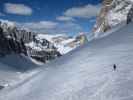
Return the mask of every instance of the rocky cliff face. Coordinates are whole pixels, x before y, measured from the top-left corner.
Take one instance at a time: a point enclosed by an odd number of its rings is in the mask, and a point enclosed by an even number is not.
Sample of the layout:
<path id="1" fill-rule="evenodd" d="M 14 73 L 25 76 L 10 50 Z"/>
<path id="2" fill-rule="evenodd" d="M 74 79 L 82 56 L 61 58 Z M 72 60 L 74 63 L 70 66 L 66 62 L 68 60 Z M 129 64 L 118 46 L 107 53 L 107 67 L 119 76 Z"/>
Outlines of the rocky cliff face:
<path id="1" fill-rule="evenodd" d="M 133 0 L 103 0 L 102 7 L 100 12 L 97 18 L 97 21 L 93 31 L 96 37 L 97 37 L 99 33 L 105 32 L 111 29 L 119 24 L 123 23 L 121 22 L 127 23 L 131 21 L 132 20 L 133 12 L 132 14 L 133 6 Z"/>
<path id="2" fill-rule="evenodd" d="M 38 60 L 36 61 L 46 62 L 50 60 L 57 58 L 55 57 L 60 57 L 61 56 L 60 52 L 58 52 L 56 47 L 49 41 L 45 39 L 38 39 L 38 37 L 37 39 L 38 35 L 36 35 L 31 42 L 25 44 L 27 48 L 27 51 L 28 55 L 34 59 Z"/>
<path id="3" fill-rule="evenodd" d="M 21 41 L 22 38 L 25 44 L 26 43 L 27 43 L 33 40 L 33 38 L 35 35 L 35 33 L 26 31 L 27 30 L 22 29 L 18 29 L 16 26 L 14 22 L 4 21 L 6 20 L 0 20 L 0 26 L 3 30 L 4 35 L 12 37 L 19 41 Z"/>
<path id="4" fill-rule="evenodd" d="M 5 56 L 9 54 L 12 54 L 13 53 L 21 55 L 22 54 L 26 56 L 32 57 L 34 59 L 45 63 L 47 61 L 45 60 L 50 60 L 55 58 L 59 56 L 61 56 L 54 46 L 48 41 L 47 40 L 39 41 L 35 38 L 36 36 L 36 34 L 31 32 L 28 32 L 24 30 L 20 30 L 12 23 L 0 21 L 0 56 Z M 32 42 L 33 40 L 36 45 L 35 45 L 32 47 L 31 48 L 26 45 L 28 43 Z M 38 50 L 39 49 L 35 49 L 33 48 L 37 48 L 35 47 L 42 48 Z M 50 46 L 51 45 L 53 46 Z"/>
<path id="5" fill-rule="evenodd" d="M 94 32 L 96 33 L 97 32 L 103 32 L 109 29 L 110 28 L 107 21 L 107 17 L 106 17 L 111 7 L 111 4 L 113 0 L 103 0 L 102 7 L 100 12 L 97 18 L 97 20 L 96 24 L 94 28 Z"/>
<path id="6" fill-rule="evenodd" d="M 76 38 L 76 41 L 79 41 L 79 45 L 83 45 L 89 42 L 88 41 L 88 40 L 85 34 L 83 33 L 79 34 Z"/>
<path id="7" fill-rule="evenodd" d="M 0 55 L 3 56 L 8 55 L 6 54 L 16 53 L 21 54 L 21 53 L 25 55 L 27 55 L 26 48 L 25 44 L 24 46 L 24 41 L 21 39 L 19 42 L 14 36 L 13 38 L 10 34 L 6 34 L 2 26 L 0 24 Z"/>

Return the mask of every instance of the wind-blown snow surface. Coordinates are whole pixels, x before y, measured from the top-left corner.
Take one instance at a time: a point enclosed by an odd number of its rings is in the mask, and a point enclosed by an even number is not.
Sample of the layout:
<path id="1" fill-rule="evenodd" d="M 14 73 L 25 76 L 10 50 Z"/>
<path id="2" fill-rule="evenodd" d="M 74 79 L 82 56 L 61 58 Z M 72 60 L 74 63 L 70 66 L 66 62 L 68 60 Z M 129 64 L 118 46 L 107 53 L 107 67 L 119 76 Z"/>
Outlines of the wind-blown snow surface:
<path id="1" fill-rule="evenodd" d="M 29 77 L 30 77 L 35 73 L 38 71 L 34 70 L 32 69 L 34 69 L 38 67 L 40 67 L 32 62 L 31 61 L 28 57 L 22 55 L 18 55 L 12 54 L 13 55 L 9 55 L 4 57 L 0 57 L 0 86 L 5 86 L 3 87 L 7 88 L 7 86 L 14 86 L 14 85 L 19 83 L 23 81 Z"/>
<path id="2" fill-rule="evenodd" d="M 133 24 L 131 24 L 123 28 L 122 28 L 118 31 L 113 33 L 108 36 L 101 39 L 95 40 L 91 42 L 80 50 L 81 49 L 71 52 L 63 57 L 56 60 L 51 63 L 47 64 L 43 70 L 41 71 L 34 77 L 24 82 L 18 86 L 14 87 L 8 89 L 8 88 L 0 92 L 0 100 L 133 100 L 133 44 L 132 46 L 133 40 L 133 30 L 132 28 Z M 117 64 L 117 70 L 113 72 L 113 64 Z"/>

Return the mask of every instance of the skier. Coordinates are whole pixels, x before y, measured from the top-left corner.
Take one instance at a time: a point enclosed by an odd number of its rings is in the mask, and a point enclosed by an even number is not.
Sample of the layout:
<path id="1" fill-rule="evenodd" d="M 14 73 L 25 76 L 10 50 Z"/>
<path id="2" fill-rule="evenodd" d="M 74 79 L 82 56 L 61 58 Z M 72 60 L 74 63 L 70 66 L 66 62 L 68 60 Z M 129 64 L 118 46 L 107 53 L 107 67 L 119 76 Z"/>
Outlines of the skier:
<path id="1" fill-rule="evenodd" d="M 116 68 L 116 64 L 114 64 L 113 67 L 114 71 L 115 71 L 117 67 Z"/>

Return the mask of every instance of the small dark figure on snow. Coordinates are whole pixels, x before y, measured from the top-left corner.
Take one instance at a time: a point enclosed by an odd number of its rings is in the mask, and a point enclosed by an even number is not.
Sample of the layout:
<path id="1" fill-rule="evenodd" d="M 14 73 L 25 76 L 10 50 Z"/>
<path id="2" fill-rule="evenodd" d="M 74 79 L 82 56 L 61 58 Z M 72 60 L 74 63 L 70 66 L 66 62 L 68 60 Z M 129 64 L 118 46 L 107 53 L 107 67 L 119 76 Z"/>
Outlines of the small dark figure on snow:
<path id="1" fill-rule="evenodd" d="M 127 24 L 128 24 L 133 21 L 133 6 L 132 6 L 129 11 L 127 17 Z"/>
<path id="2" fill-rule="evenodd" d="M 116 66 L 114 63 L 113 67 L 114 71 L 115 71 L 117 67 Z"/>

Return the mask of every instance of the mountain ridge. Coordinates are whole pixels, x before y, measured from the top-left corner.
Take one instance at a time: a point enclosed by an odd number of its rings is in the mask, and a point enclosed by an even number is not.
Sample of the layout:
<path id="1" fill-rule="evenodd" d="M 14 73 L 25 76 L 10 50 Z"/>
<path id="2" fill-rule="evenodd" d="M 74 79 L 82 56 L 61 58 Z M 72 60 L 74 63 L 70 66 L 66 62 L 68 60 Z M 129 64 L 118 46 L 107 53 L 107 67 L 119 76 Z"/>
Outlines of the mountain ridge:
<path id="1" fill-rule="evenodd" d="M 124 22 L 126 24 L 130 23 L 132 21 L 133 17 L 133 1 L 131 0 L 103 0 L 102 7 L 100 12 L 97 18 L 97 21 L 94 27 L 93 32 L 96 38 L 97 37 L 98 37 L 99 34 L 105 32 L 106 32 L 112 29 L 118 25 Z"/>

